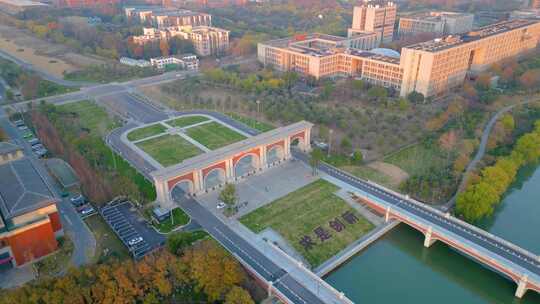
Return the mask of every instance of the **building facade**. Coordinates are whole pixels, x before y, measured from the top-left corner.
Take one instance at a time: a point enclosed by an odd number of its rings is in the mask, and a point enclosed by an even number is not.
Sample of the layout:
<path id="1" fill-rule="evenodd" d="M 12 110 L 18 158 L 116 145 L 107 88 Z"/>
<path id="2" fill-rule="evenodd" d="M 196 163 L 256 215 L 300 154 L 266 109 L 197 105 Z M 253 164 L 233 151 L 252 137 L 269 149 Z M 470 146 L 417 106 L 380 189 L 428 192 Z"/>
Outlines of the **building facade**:
<path id="1" fill-rule="evenodd" d="M 202 26 L 198 27 L 194 27 L 190 30 L 186 30 L 187 36 L 189 40 L 193 43 L 194 48 L 197 55 L 202 56 L 219 55 L 225 53 L 229 48 L 229 31 L 222 29 L 213 27 Z"/>
<path id="2" fill-rule="evenodd" d="M 416 15 L 409 17 L 401 17 L 399 21 L 398 33 L 400 37 L 415 35 L 421 33 L 431 33 L 437 35 L 451 35 L 468 32 L 472 30 L 474 18 L 473 14 L 447 12 L 431 12 L 429 13 Z"/>
<path id="3" fill-rule="evenodd" d="M 394 2 L 378 1 L 373 2 L 367 2 L 363 5 L 354 7 L 352 26 L 349 32 L 353 31 L 356 32 L 375 32 L 380 34 L 381 40 L 384 43 L 388 43 L 393 40 L 394 26 L 397 14 L 397 6 Z"/>
<path id="4" fill-rule="evenodd" d="M 211 26 L 212 24 L 211 15 L 203 13 L 195 12 L 189 10 L 173 8 L 166 8 L 155 6 L 131 6 L 124 8 L 124 15 L 130 20 L 135 20 L 142 23 L 146 23 L 161 28 L 176 26 Z"/>
<path id="5" fill-rule="evenodd" d="M 30 159 L 23 156 L 21 148 L 5 142 L 0 144 L 0 158 L 2 162 L 0 166 L 0 268 L 21 266 L 54 252 L 58 248 L 57 238 L 63 235 L 63 231 L 52 188 L 47 183 Z"/>
<path id="6" fill-rule="evenodd" d="M 329 35 L 307 35 L 290 39 L 281 39 L 258 44 L 258 60 L 266 66 L 271 66 L 282 71 L 293 71 L 318 78 L 343 76 L 358 77 L 369 82 L 398 90 L 401 96 L 406 96 L 415 91 L 421 93 L 426 97 L 442 95 L 454 88 L 463 84 L 467 73 L 477 73 L 489 68 L 492 64 L 513 56 L 517 56 L 535 48 L 540 41 L 540 20 L 509 20 L 490 25 L 462 35 L 452 35 L 404 47 L 401 53 L 392 54 L 387 50 L 378 50 L 364 51 L 347 48 L 345 44 L 328 39 Z"/>
<path id="7" fill-rule="evenodd" d="M 195 55 L 191 54 L 184 54 L 186 55 L 172 56 L 165 57 L 151 58 L 150 61 L 151 65 L 159 69 L 163 69 L 168 65 L 176 65 L 180 66 L 184 69 L 189 70 L 198 70 L 199 61 Z"/>

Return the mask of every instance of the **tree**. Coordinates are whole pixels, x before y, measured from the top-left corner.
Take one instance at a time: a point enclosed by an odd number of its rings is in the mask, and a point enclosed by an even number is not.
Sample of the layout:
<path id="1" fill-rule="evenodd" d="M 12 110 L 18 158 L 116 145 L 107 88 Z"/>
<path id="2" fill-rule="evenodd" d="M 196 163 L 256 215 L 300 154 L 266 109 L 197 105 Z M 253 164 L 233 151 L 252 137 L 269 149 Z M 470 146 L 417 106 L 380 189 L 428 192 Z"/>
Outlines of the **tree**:
<path id="1" fill-rule="evenodd" d="M 421 93 L 414 91 L 410 93 L 409 93 L 407 97 L 407 98 L 411 103 L 416 104 L 423 103 L 425 99 L 424 95 Z"/>
<path id="2" fill-rule="evenodd" d="M 322 150 L 318 148 L 313 148 L 315 149 L 312 149 L 309 162 L 311 166 L 313 171 L 312 174 L 315 175 L 317 174 L 317 168 L 324 157 L 324 154 Z"/>
<path id="3" fill-rule="evenodd" d="M 240 287 L 236 286 L 235 286 L 231 288 L 231 289 L 227 294 L 225 298 L 225 304 L 254 304 L 254 302 L 249 293 L 244 289 Z"/>
<path id="4" fill-rule="evenodd" d="M 169 47 L 169 45 L 166 39 L 161 39 L 159 43 L 159 46 L 162 56 L 169 56 L 170 52 Z"/>
<path id="5" fill-rule="evenodd" d="M 345 153 L 350 153 L 350 152 L 352 148 L 352 144 L 348 137 L 343 137 L 340 144 L 341 148 L 341 150 Z"/>
<path id="6" fill-rule="evenodd" d="M 476 221 L 485 216 L 490 215 L 493 211 L 493 206 L 499 199 L 499 197 L 494 189 L 488 184 L 484 182 L 480 182 L 480 183 L 473 185 L 466 191 L 458 195 L 456 203 L 456 209 L 457 213 L 463 216 L 465 220 L 470 221 L 468 222 Z"/>
<path id="7" fill-rule="evenodd" d="M 375 87 L 370 88 L 367 93 L 368 97 L 373 101 L 377 100 L 379 101 L 383 101 L 387 98 L 388 94 L 388 90 L 386 88 L 378 86 L 373 86 Z"/>
<path id="8" fill-rule="evenodd" d="M 537 88 L 540 82 L 540 69 L 535 69 L 531 70 L 528 70 L 520 76 L 519 81 L 522 86 L 527 89 L 530 90 Z"/>
<path id="9" fill-rule="evenodd" d="M 363 155 L 361 151 L 359 150 L 355 150 L 351 158 L 352 162 L 356 165 L 361 165 L 363 162 Z"/>
<path id="10" fill-rule="evenodd" d="M 224 188 L 221 192 L 219 196 L 219 199 L 225 203 L 228 207 L 232 207 L 237 203 L 237 199 L 236 188 L 234 184 L 226 184 Z"/>

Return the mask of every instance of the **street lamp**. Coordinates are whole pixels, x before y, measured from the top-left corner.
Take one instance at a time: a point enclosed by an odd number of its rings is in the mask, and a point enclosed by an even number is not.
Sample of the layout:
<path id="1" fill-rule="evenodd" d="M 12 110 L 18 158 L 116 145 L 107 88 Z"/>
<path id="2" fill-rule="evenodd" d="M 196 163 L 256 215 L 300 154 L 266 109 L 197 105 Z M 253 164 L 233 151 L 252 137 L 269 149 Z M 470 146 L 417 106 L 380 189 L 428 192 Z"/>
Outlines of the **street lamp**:
<path id="1" fill-rule="evenodd" d="M 260 110 L 260 105 L 261 101 L 260 100 L 256 100 L 257 108 L 257 119 L 261 119 L 260 118 L 260 114 L 259 116 Z M 257 123 L 259 123 L 258 120 L 257 121 Z"/>

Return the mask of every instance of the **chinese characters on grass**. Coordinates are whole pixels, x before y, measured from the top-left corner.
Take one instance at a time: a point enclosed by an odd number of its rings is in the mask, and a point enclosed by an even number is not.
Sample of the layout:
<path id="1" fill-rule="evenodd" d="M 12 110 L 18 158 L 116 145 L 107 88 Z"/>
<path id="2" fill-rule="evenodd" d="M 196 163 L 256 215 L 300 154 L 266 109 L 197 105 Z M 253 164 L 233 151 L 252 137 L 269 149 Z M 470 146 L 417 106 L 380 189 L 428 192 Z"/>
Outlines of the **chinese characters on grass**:
<path id="1" fill-rule="evenodd" d="M 346 229 L 346 224 L 352 225 L 358 222 L 358 217 L 354 213 L 350 211 L 345 211 L 340 217 L 336 217 L 328 222 L 328 228 L 321 226 L 316 227 L 313 231 L 316 237 L 317 238 L 313 238 L 309 235 L 302 236 L 299 242 L 307 252 L 311 249 L 319 242 L 321 243 L 332 238 L 334 232 L 339 233 Z"/>

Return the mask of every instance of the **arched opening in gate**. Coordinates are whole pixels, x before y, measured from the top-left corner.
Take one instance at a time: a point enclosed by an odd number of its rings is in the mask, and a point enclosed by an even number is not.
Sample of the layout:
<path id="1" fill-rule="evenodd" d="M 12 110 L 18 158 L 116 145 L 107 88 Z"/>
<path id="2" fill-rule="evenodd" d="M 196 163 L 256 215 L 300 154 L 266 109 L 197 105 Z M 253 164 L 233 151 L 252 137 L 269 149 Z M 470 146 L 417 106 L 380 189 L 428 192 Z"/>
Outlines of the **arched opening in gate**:
<path id="1" fill-rule="evenodd" d="M 208 172 L 204 178 L 204 187 L 206 191 L 213 190 L 226 183 L 226 176 L 225 171 L 221 168 L 215 168 Z"/>
<path id="2" fill-rule="evenodd" d="M 191 180 L 183 180 L 174 185 L 174 186 L 171 191 L 171 196 L 174 201 L 177 201 L 181 199 L 187 195 L 193 193 L 193 184 Z"/>
<path id="3" fill-rule="evenodd" d="M 251 153 L 245 155 L 237 161 L 235 165 L 234 164 L 234 169 L 235 177 L 240 177 L 248 175 L 252 173 L 255 173 L 258 167 L 259 159 L 258 155 L 252 154 Z"/>
<path id="4" fill-rule="evenodd" d="M 304 140 L 302 137 L 299 136 L 291 138 L 291 142 L 290 143 L 291 149 L 302 150 L 304 149 L 305 145 Z"/>
<path id="5" fill-rule="evenodd" d="M 280 161 L 280 160 L 284 159 L 284 150 L 282 146 L 280 145 L 276 145 L 267 150 L 266 155 L 266 159 L 268 164 L 273 164 Z"/>

